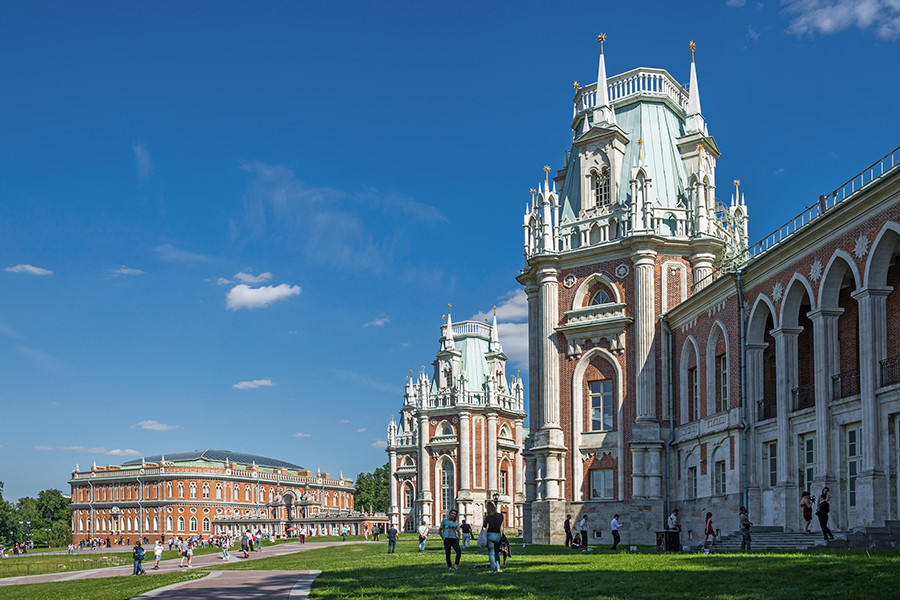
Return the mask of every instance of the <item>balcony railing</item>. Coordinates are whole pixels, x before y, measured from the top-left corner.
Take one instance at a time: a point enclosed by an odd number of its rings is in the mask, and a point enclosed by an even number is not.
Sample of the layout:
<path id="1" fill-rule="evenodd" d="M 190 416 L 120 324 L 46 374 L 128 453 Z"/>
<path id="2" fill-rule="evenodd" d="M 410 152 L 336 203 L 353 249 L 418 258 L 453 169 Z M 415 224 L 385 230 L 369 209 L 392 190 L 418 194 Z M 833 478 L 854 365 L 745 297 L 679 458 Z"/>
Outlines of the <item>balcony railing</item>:
<path id="1" fill-rule="evenodd" d="M 795 409 L 800 410 L 812 407 L 815 405 L 815 391 L 814 384 L 807 384 L 793 388 L 792 393 Z"/>
<path id="2" fill-rule="evenodd" d="M 900 356 L 894 356 L 880 361 L 881 371 L 881 387 L 900 383 Z"/>
<path id="3" fill-rule="evenodd" d="M 764 420 L 774 418 L 777 412 L 777 404 L 775 398 L 768 398 L 758 401 L 758 420 Z"/>
<path id="4" fill-rule="evenodd" d="M 833 390 L 833 398 L 835 399 L 851 397 L 860 393 L 860 376 L 859 369 L 855 369 L 832 376 Z"/>

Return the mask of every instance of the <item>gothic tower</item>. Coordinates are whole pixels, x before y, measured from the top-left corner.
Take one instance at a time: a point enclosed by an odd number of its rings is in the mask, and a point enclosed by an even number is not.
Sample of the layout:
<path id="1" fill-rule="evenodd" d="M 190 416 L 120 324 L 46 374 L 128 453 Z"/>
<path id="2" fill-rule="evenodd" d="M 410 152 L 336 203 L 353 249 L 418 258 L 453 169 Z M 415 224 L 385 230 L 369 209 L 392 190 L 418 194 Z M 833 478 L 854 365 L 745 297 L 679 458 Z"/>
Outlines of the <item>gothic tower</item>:
<path id="1" fill-rule="evenodd" d="M 566 163 L 551 179 L 549 167 L 527 206 L 524 221 L 525 267 L 518 278 L 528 297 L 530 433 L 525 445 L 526 497 L 523 519 L 526 540 L 538 543 L 562 542 L 565 513 L 597 513 L 594 524 L 617 509 L 630 516 L 633 530 L 658 528 L 663 511 L 665 452 L 670 433 L 661 387 L 669 384 L 660 366 L 664 351 L 658 316 L 710 282 L 714 271 L 747 248 L 747 210 L 742 198 L 734 198 L 728 207 L 716 201 L 715 169 L 719 151 L 701 111 L 693 42 L 688 90 L 665 70 L 640 67 L 608 79 L 601 35 L 597 83 L 575 88 L 571 149 L 566 153 Z"/>

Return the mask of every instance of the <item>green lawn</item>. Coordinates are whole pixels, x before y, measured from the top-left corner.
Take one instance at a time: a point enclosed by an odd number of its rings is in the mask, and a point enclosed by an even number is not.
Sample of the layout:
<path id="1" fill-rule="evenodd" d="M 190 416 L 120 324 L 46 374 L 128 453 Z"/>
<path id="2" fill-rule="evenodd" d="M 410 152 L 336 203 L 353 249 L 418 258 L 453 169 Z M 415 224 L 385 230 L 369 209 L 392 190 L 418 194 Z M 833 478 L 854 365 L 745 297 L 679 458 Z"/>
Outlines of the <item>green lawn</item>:
<path id="1" fill-rule="evenodd" d="M 115 577 L 48 583 L 13 585 L 0 587 L 0 596 L 5 600 L 46 600 L 50 599 L 69 600 L 126 600 L 156 588 L 191 579 L 195 579 L 206 575 L 206 572 L 189 571 L 169 574 L 160 574 L 147 577 Z"/>
<path id="2" fill-rule="evenodd" d="M 569 599 L 575 597 L 613 599 L 681 599 L 752 600 L 816 598 L 845 599 L 896 597 L 900 586 L 900 553 L 894 551 L 832 550 L 770 553 L 658 554 L 650 547 L 641 547 L 639 553 L 612 553 L 605 548 L 588 553 L 575 552 L 559 546 L 529 546 L 523 550 L 521 543 L 512 543 L 513 556 L 503 572 L 495 575 L 474 566 L 487 563 L 486 551 L 473 547 L 464 552 L 459 571 L 447 571 L 439 538 L 429 539 L 427 551 L 418 553 L 416 541 L 402 540 L 393 556 L 386 553 L 386 544 L 360 544 L 306 551 L 301 553 L 214 567 L 218 569 L 316 569 L 323 571 L 312 586 L 312 600 L 361 599 L 395 599 L 512 600 Z"/>
<path id="3" fill-rule="evenodd" d="M 122 553 L 100 554 L 50 555 L 34 554 L 30 553 L 26 555 L 0 560 L 0 578 L 18 576 L 83 570 L 133 564 L 131 555 Z"/>

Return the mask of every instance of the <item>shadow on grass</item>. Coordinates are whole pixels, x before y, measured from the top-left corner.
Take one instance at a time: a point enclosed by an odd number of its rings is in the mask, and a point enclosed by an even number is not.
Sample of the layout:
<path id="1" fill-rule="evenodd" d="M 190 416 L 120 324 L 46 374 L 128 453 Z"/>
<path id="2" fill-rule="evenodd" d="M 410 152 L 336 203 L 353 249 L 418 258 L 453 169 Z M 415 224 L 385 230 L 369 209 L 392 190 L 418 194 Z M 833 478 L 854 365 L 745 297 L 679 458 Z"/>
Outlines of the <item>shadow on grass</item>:
<path id="1" fill-rule="evenodd" d="M 599 551 L 583 553 L 556 546 L 513 547 L 514 555 L 502 573 L 494 574 L 474 566 L 488 563 L 485 550 L 472 548 L 464 552 L 459 571 L 447 571 L 442 548 L 432 543 L 421 554 L 413 543 L 398 544 L 397 554 L 388 555 L 383 544 L 367 544 L 314 550 L 241 564 L 216 567 L 226 569 L 319 569 L 323 572 L 313 585 L 313 600 L 394 598 L 404 600 L 424 598 L 473 600 L 483 598 L 536 599 L 601 598 L 685 600 L 699 598 L 758 600 L 774 598 L 860 598 L 864 586 L 866 598 L 893 598 L 900 583 L 900 552 L 823 551 L 747 554 L 740 553 L 698 554 L 615 553 Z"/>

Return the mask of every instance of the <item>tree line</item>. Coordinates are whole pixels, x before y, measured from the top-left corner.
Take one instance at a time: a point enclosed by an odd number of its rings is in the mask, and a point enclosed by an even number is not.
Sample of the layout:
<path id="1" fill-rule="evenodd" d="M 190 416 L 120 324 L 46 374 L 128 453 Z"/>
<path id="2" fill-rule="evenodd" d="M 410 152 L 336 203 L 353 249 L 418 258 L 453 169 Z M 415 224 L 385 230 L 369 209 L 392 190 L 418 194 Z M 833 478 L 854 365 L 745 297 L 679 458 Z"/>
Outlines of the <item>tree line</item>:
<path id="1" fill-rule="evenodd" d="M 46 546 L 61 547 L 71 543 L 71 516 L 70 499 L 65 497 L 58 489 L 41 490 L 36 498 L 24 497 L 15 502 L 5 500 L 2 495 L 4 484 L 0 480 L 0 542 L 8 545 L 25 542 L 26 538 L 38 546 Z"/>
<path id="2" fill-rule="evenodd" d="M 356 491 L 354 497 L 354 508 L 359 511 L 372 513 L 377 512 L 387 513 L 389 506 L 389 462 L 383 466 L 377 468 L 371 473 L 358 473 L 355 483 Z"/>

